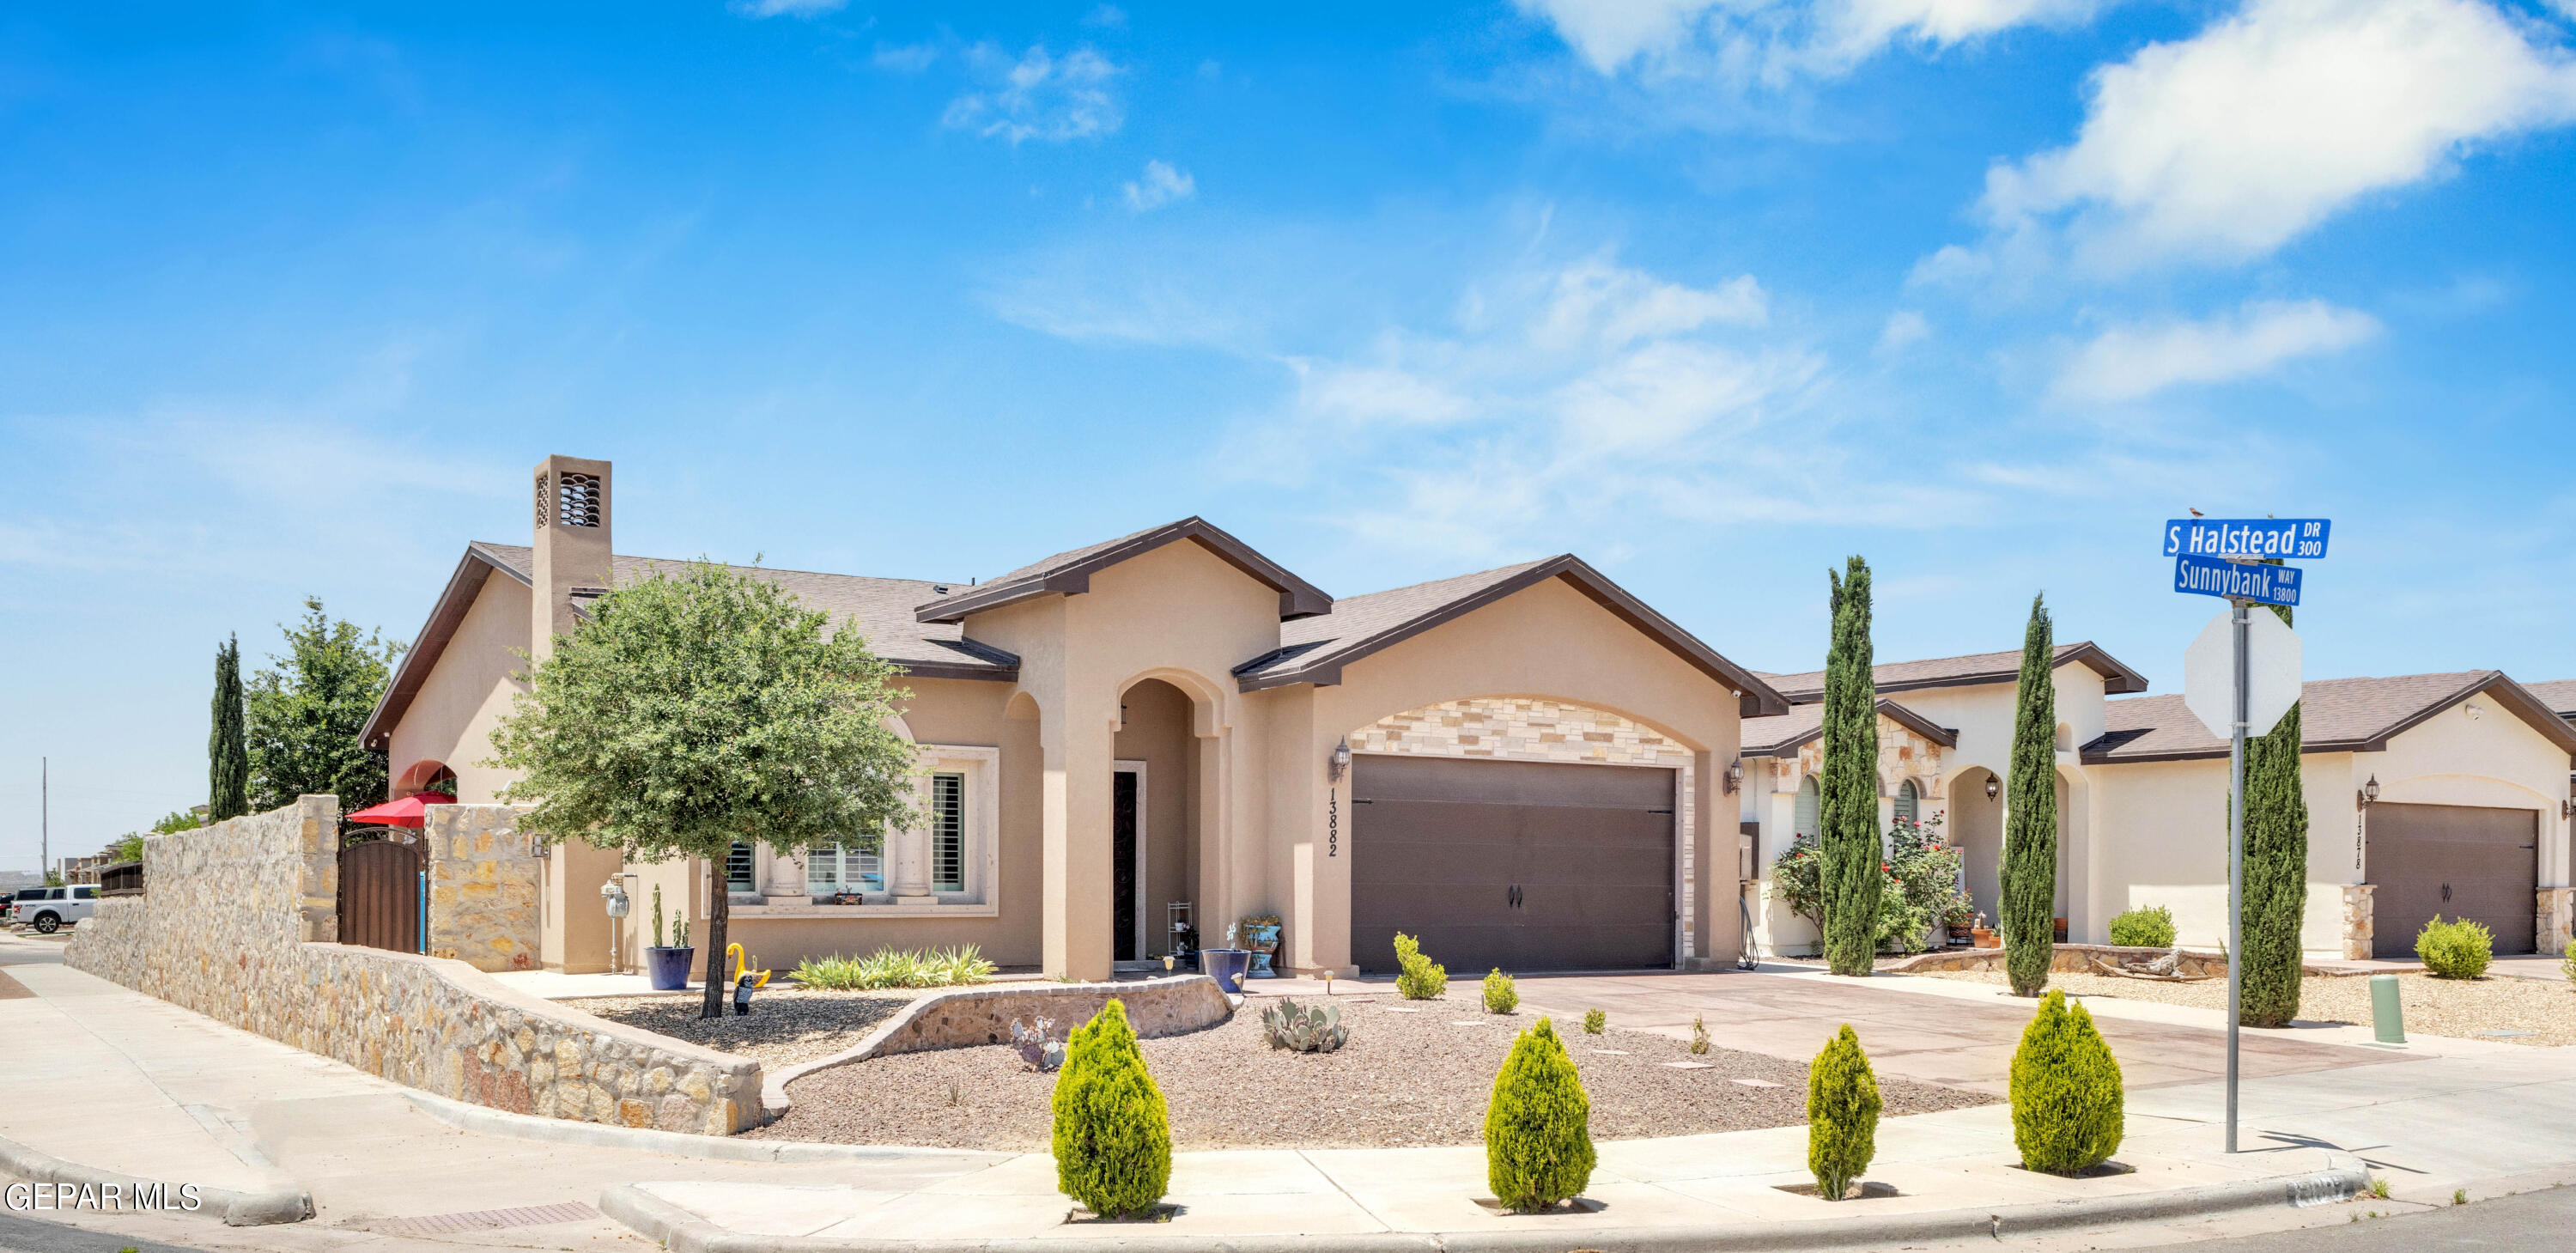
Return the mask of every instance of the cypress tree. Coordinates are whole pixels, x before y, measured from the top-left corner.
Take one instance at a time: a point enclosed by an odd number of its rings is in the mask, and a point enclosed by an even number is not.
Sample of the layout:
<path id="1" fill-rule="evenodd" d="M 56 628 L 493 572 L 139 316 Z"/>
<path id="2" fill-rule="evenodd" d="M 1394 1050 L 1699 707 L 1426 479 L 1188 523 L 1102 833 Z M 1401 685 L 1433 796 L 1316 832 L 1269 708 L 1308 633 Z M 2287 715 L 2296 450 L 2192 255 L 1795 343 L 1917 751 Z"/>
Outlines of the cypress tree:
<path id="1" fill-rule="evenodd" d="M 2296 1017 L 2300 1004 L 2303 955 L 2301 937 L 2307 893 L 2308 815 L 2299 774 L 2302 749 L 2301 709 L 2295 704 L 2269 733 L 2249 740 L 2247 748 L 2243 886 L 2241 1018 L 2250 1025 L 2281 1028 Z M 2287 625 L 2293 616 L 2288 606 L 2272 606 Z"/>
<path id="2" fill-rule="evenodd" d="M 1869 567 L 1855 554 L 1842 575 L 1830 574 L 1832 624 L 1823 695 L 1819 821 L 1824 907 L 1823 950 L 1831 971 L 1842 976 L 1866 976 L 1872 972 L 1884 857 L 1878 822 L 1877 746 Z"/>
<path id="3" fill-rule="evenodd" d="M 2014 733 L 2007 779 L 2008 801 L 2000 909 L 2008 978 L 2017 996 L 2038 996 L 2047 984 L 2053 957 L 2058 835 L 2054 752 L 2056 719 L 2053 682 L 2054 656 L 2052 623 L 2041 597 L 2034 597 L 2018 682 Z"/>
<path id="4" fill-rule="evenodd" d="M 209 746 L 210 764 L 208 822 L 220 821 L 249 813 L 250 766 L 245 723 L 245 696 L 240 673 L 240 657 L 236 635 L 217 648 Z"/>

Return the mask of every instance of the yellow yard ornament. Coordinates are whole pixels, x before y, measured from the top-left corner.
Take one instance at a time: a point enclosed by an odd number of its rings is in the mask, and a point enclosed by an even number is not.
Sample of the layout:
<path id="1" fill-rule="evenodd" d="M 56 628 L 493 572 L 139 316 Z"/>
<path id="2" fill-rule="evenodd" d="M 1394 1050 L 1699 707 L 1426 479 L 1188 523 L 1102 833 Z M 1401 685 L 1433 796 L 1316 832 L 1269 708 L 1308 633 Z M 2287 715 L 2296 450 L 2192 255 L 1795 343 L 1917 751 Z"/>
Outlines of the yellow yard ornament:
<path id="1" fill-rule="evenodd" d="M 727 948 L 727 958 L 731 966 L 731 973 L 726 980 L 727 984 L 738 984 L 748 965 L 743 946 L 739 943 L 730 943 Z M 764 988 L 770 979 L 772 972 L 766 968 L 748 972 L 756 976 L 755 989 Z"/>

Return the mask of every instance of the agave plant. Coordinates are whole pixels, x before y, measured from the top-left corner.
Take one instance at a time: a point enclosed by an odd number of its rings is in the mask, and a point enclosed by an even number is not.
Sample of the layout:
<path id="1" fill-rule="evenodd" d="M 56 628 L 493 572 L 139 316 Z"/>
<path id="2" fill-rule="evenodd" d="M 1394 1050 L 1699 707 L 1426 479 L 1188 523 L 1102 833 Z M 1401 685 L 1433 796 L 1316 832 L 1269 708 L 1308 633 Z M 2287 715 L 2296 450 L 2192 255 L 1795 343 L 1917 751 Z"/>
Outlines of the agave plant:
<path id="1" fill-rule="evenodd" d="M 1290 1049 L 1301 1052 L 1333 1052 L 1348 1040 L 1349 1030 L 1340 1024 L 1340 1010 L 1335 1006 L 1300 1008 L 1284 997 L 1279 1004 L 1263 1009 L 1262 1020 L 1267 1038 L 1272 1047 Z"/>
<path id="2" fill-rule="evenodd" d="M 1066 1042 L 1050 1039 L 1055 1024 L 1051 1018 L 1036 1017 L 1034 1027 L 1026 1026 L 1016 1019 L 1012 1023 L 1014 1049 L 1030 1069 L 1045 1072 L 1055 1071 L 1063 1065 L 1066 1055 Z"/>

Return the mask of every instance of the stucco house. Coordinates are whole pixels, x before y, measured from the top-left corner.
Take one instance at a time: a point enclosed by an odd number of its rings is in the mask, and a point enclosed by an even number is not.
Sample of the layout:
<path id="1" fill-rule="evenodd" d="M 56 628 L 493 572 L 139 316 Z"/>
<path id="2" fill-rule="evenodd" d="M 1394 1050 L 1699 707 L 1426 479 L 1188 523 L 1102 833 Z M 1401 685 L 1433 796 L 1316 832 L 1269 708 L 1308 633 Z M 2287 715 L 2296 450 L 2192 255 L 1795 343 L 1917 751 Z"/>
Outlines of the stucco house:
<path id="1" fill-rule="evenodd" d="M 2576 817 L 2570 774 L 2576 767 L 2576 683 L 2523 686 L 2497 671 L 2312 681 L 2303 688 L 2303 783 L 2310 815 L 2309 892 L 2302 946 L 2317 957 L 2411 957 L 2413 936 L 2434 913 L 2475 918 L 2496 932 L 2498 952 L 2560 952 L 2569 941 Z M 2056 764 L 2060 841 L 2057 911 L 2073 941 L 2107 942 L 2109 920 L 2129 907 L 2170 907 L 2184 943 L 2215 946 L 2225 932 L 2227 748 L 2174 695 L 2143 695 L 2144 679 L 2093 644 L 2058 647 Z M 2018 653 L 2010 652 L 1879 665 L 1882 822 L 1901 813 L 1943 817 L 1951 841 L 1963 847 L 1967 889 L 1989 919 L 1998 915 L 2000 853 Z M 1776 899 L 1769 865 L 1801 831 L 1814 832 L 1821 674 L 1761 676 L 1799 705 L 1788 714 L 1745 722 L 1747 777 L 1741 809 L 1756 866 L 1745 890 L 1753 942 L 1768 952 L 1811 951 L 1816 933 Z"/>
<path id="2" fill-rule="evenodd" d="M 1402 928 L 1453 968 L 1698 967 L 1731 962 L 1740 936 L 1731 782 L 1742 718 L 1788 712 L 1788 699 L 1570 554 L 1357 597 L 1334 597 L 1203 519 L 1191 518 L 1052 556 L 992 580 L 923 581 L 760 569 L 903 667 L 910 694 L 895 728 L 919 747 L 925 829 L 890 833 L 881 855 L 848 849 L 795 857 L 740 845 L 727 865 L 735 937 L 772 966 L 810 955 L 974 943 L 995 961 L 1086 979 L 1159 962 L 1184 914 L 1213 942 L 1239 917 L 1276 914 L 1285 928 L 1280 963 L 1293 970 L 1392 968 L 1391 935 Z M 609 463 L 552 456 L 536 468 L 533 544 L 470 543 L 363 735 L 388 755 L 398 797 L 439 784 L 465 802 L 491 801 L 508 778 L 488 765 L 490 733 L 518 689 L 516 649 L 543 658 L 604 590 L 649 574 L 656 562 L 612 553 L 613 477 Z M 598 890 L 613 875 L 704 917 L 704 873 L 690 864 L 624 865 L 616 854 L 572 841 L 550 854 L 541 897 L 544 965 L 595 972 L 651 937 L 643 905 L 612 933 Z"/>

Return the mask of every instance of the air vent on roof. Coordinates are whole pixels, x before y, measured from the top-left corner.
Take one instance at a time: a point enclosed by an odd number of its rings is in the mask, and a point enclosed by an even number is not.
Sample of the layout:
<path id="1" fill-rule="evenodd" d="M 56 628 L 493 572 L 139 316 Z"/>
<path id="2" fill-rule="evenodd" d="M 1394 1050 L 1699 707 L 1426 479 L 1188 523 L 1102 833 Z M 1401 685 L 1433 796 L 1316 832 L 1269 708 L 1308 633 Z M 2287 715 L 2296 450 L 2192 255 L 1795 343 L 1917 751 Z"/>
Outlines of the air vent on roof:
<path id="1" fill-rule="evenodd" d="M 598 527 L 600 523 L 600 484 L 597 476 L 577 473 L 560 474 L 557 496 L 557 522 L 567 527 Z"/>
<path id="2" fill-rule="evenodd" d="M 944 584 L 934 584 L 933 589 L 934 593 L 940 595 L 945 595 L 949 593 L 950 587 Z"/>

